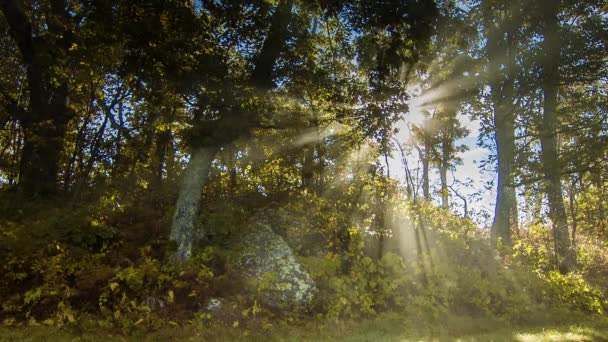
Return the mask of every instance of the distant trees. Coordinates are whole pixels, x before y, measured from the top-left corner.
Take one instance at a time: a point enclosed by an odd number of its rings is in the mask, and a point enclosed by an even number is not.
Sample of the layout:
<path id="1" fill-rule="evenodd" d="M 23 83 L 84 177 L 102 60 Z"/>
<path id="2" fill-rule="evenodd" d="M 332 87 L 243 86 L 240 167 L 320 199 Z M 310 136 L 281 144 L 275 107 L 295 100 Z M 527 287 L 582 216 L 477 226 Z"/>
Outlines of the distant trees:
<path id="1" fill-rule="evenodd" d="M 539 200 L 546 196 L 546 204 L 552 224 L 555 241 L 556 263 L 562 272 L 567 272 L 575 268 L 575 252 L 572 248 L 574 231 L 569 232 L 567 212 L 564 200 L 565 189 L 569 186 L 563 182 L 563 177 L 579 167 L 572 166 L 581 159 L 572 155 L 571 161 L 564 157 L 563 144 L 569 140 L 560 138 L 581 132 L 580 127 L 563 125 L 568 115 L 561 108 L 575 110 L 568 102 L 579 102 L 575 97 L 559 95 L 568 92 L 570 87 L 578 87 L 583 83 L 591 90 L 604 81 L 598 81 L 605 77 L 605 59 L 596 55 L 596 49 L 606 45 L 598 37 L 601 31 L 598 24 L 607 20 L 600 18 L 601 10 L 595 1 L 586 1 L 575 4 L 561 1 L 541 2 L 527 2 L 477 1 L 472 8 L 484 18 L 479 24 L 484 29 L 487 84 L 489 88 L 489 97 L 493 110 L 493 121 L 485 127 L 492 128 L 496 146 L 498 185 L 495 215 L 493 226 L 493 236 L 502 239 L 504 245 L 509 245 L 511 231 L 518 226 L 518 210 L 516 188 L 520 185 L 526 185 L 527 195 Z M 603 115 L 598 107 L 593 114 L 587 113 L 599 119 Z M 588 151 L 589 156 L 600 150 L 596 147 Z M 535 210 L 539 213 L 543 203 L 539 203 Z M 571 218 L 572 228 L 577 219 Z M 576 45 L 579 52 L 573 50 Z"/>
<path id="2" fill-rule="evenodd" d="M 466 22 L 464 14 L 452 0 L 441 3 L 440 11 L 442 15 L 440 19 L 437 32 L 432 36 L 432 44 L 428 52 L 417 66 L 421 91 L 420 97 L 429 99 L 420 105 L 424 117 L 421 124 L 411 124 L 412 143 L 417 151 L 422 165 L 422 185 L 423 195 L 427 200 L 431 198 L 430 179 L 431 166 L 436 166 L 440 177 L 440 192 L 441 206 L 445 209 L 449 208 L 449 196 L 448 171 L 453 170 L 460 161 L 458 153 L 466 150 L 466 145 L 458 145 L 457 141 L 467 136 L 468 130 L 462 126 L 458 116 L 467 100 L 471 95 L 471 86 L 465 81 L 465 74 L 470 73 L 472 59 L 467 56 L 471 36 L 471 28 Z"/>

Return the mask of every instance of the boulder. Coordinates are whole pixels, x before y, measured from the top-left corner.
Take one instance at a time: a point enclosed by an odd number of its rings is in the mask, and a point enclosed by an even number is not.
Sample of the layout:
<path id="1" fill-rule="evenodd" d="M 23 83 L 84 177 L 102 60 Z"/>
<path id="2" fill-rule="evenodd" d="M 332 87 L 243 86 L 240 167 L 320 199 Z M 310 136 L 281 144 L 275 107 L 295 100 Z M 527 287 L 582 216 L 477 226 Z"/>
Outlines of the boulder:
<path id="1" fill-rule="evenodd" d="M 295 257 L 291 249 L 282 237 L 275 233 L 268 224 L 255 223 L 251 230 L 241 238 L 236 249 L 236 261 L 235 266 L 239 275 L 245 277 L 245 283 L 249 284 L 250 290 L 255 291 L 262 304 L 277 309 L 285 309 L 304 308 L 311 304 L 316 288 L 312 279 Z"/>

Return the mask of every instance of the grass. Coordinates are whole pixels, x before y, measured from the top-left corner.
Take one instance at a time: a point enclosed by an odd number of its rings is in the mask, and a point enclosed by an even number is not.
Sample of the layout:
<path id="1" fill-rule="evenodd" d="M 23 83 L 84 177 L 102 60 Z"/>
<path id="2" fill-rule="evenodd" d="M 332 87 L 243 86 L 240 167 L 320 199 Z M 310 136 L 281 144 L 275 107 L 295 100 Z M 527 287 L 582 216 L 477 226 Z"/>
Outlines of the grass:
<path id="1" fill-rule="evenodd" d="M 98 328 L 94 329 L 85 329 L 81 327 L 58 328 L 39 326 L 16 327 L 0 326 L 0 341 L 151 341 L 353 341 L 497 341 L 608 341 L 608 320 L 604 317 L 595 317 L 582 321 L 550 325 L 529 327 L 523 326 L 513 327 L 494 321 L 461 317 L 452 318 L 441 327 L 417 322 L 410 317 L 405 318 L 394 315 L 383 315 L 376 319 L 361 321 L 311 321 L 296 325 L 286 324 L 254 328 L 240 327 L 236 328 L 230 325 L 190 325 L 164 329 L 152 332 L 137 331 L 129 334 L 123 334 L 118 331 Z"/>

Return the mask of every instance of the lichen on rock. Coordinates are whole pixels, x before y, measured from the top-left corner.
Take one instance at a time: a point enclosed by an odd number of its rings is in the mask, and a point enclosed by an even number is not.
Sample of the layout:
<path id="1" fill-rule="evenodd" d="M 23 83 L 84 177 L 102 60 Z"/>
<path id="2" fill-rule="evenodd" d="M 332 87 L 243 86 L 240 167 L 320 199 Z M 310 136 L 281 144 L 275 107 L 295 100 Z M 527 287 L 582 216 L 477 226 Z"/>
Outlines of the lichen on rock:
<path id="1" fill-rule="evenodd" d="M 311 304 L 316 288 L 314 282 L 295 257 L 291 249 L 281 236 L 273 232 L 270 226 L 262 223 L 256 223 L 251 231 L 240 239 L 236 267 L 242 275 L 250 279 L 249 283 L 254 287 L 262 303 L 273 308 L 282 309 L 298 307 L 305 307 Z"/>

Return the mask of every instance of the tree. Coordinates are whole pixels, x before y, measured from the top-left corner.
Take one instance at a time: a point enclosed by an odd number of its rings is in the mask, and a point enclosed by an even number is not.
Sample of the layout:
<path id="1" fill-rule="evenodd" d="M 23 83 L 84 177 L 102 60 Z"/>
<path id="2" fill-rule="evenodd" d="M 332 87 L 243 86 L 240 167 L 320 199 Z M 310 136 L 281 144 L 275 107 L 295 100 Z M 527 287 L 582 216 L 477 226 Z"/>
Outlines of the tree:
<path id="1" fill-rule="evenodd" d="M 457 146 L 455 141 L 468 135 L 468 130 L 462 127 L 458 118 L 458 113 L 463 109 L 463 105 L 472 94 L 472 83 L 466 79 L 466 75 L 471 74 L 472 59 L 466 55 L 472 40 L 473 30 L 466 22 L 464 12 L 452 1 L 443 1 L 440 6 L 440 29 L 431 39 L 433 43 L 427 54 L 418 67 L 421 71 L 420 82 L 423 90 L 419 97 L 427 100 L 419 106 L 433 108 L 433 115 L 430 123 L 423 124 L 428 127 L 424 133 L 417 130 L 413 131 L 420 141 L 424 142 L 425 150 L 429 150 L 428 156 L 431 160 L 423 160 L 423 170 L 424 188 L 428 193 L 428 165 L 429 161 L 438 167 L 440 176 L 440 190 L 441 204 L 444 209 L 449 209 L 449 188 L 447 180 L 448 170 L 453 170 L 454 164 L 459 162 L 457 154 L 467 148 L 463 145 Z M 437 145 L 430 149 L 425 145 L 430 143 Z M 424 134 L 432 134 L 434 138 L 425 137 Z"/>
<path id="2" fill-rule="evenodd" d="M 467 149 L 466 145 L 457 145 L 456 140 L 465 136 L 468 134 L 468 130 L 461 126 L 457 118 L 457 112 L 449 107 L 443 108 L 439 111 L 437 119 L 439 124 L 440 158 L 437 162 L 440 174 L 441 190 L 440 189 L 441 199 L 441 206 L 445 209 L 449 209 L 449 187 L 447 179 L 448 170 L 453 170 L 454 164 L 460 161 L 456 154 Z"/>
<path id="3" fill-rule="evenodd" d="M 27 84 L 29 96 L 28 109 L 12 113 L 14 114 L 23 113 L 19 120 L 23 130 L 23 145 L 20 161 L 19 187 L 25 196 L 51 196 L 58 193 L 58 175 L 60 158 L 68 124 L 74 115 L 69 103 L 70 87 L 70 74 L 69 69 L 74 64 L 70 53 L 77 42 L 76 26 L 81 19 L 79 14 L 75 15 L 69 11 L 65 1 L 54 1 L 49 4 L 44 3 L 42 9 L 45 13 L 46 21 L 38 27 L 33 25 L 21 0 L 2 0 L 0 6 L 9 27 L 9 31 L 19 49 L 21 59 L 27 70 Z"/>
<path id="4" fill-rule="evenodd" d="M 511 229 L 518 226 L 518 216 L 515 177 L 515 124 L 517 115 L 514 104 L 516 68 L 516 30 L 518 23 L 520 7 L 510 2 L 499 2 L 494 5 L 490 1 L 482 4 L 483 10 L 487 16 L 491 10 L 497 17 L 490 16 L 485 27 L 487 43 L 485 47 L 488 66 L 487 75 L 489 83 L 493 115 L 494 137 L 497 152 L 498 180 L 494 220 L 492 226 L 492 237 L 494 241 L 500 240 L 502 245 L 511 246 Z"/>
<path id="5" fill-rule="evenodd" d="M 541 159 L 545 182 L 545 191 L 548 197 L 549 205 L 549 216 L 552 221 L 558 265 L 561 272 L 566 273 L 574 268 L 576 261 L 568 229 L 568 225 L 562 192 L 562 180 L 561 176 L 562 168 L 560 164 L 557 148 L 557 136 L 558 116 L 557 112 L 560 56 L 560 47 L 558 15 L 561 1 L 544 1 L 542 13 L 543 37 L 541 61 L 542 69 L 541 75 L 542 81 L 541 85 L 543 94 L 543 110 L 541 134 Z"/>
<path id="6" fill-rule="evenodd" d="M 187 260 L 191 254 L 196 234 L 202 233 L 196 231 L 196 223 L 198 210 L 200 203 L 202 189 L 208 177 L 210 165 L 219 149 L 243 135 L 259 124 L 259 116 L 255 113 L 248 112 L 241 109 L 232 107 L 221 113 L 219 118 L 202 122 L 199 127 L 203 140 L 196 143 L 185 171 L 171 227 L 170 239 L 177 243 L 176 260 Z M 276 62 L 284 46 L 288 33 L 287 29 L 291 16 L 293 0 L 285 0 L 280 2 L 272 16 L 269 29 L 265 39 L 254 59 L 253 69 L 247 83 L 257 91 L 263 93 L 273 86 L 272 72 Z M 206 104 L 203 96 L 199 96 L 198 110 L 203 110 Z"/>
<path id="7" fill-rule="evenodd" d="M 425 118 L 421 125 L 411 125 L 411 131 L 415 140 L 414 144 L 419 156 L 422 166 L 422 183 L 423 197 L 427 200 L 431 200 L 430 183 L 430 170 L 431 162 L 437 159 L 436 157 L 437 153 L 437 123 L 435 119 L 436 109 L 432 114 L 427 111 L 424 112 Z"/>

